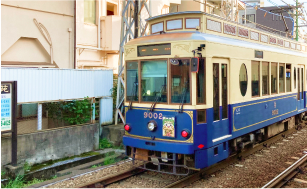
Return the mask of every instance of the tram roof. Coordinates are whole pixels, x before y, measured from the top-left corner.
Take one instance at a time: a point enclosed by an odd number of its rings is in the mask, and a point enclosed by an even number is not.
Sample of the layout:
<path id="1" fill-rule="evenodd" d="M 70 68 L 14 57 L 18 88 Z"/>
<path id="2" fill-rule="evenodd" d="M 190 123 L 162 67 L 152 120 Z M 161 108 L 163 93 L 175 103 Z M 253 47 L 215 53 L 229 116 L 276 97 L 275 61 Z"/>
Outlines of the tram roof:
<path id="1" fill-rule="evenodd" d="M 165 14 L 159 15 L 152 17 L 149 18 L 144 21 L 150 21 L 160 18 L 171 16 L 175 15 L 188 14 L 206 14 L 205 12 L 199 11 L 184 11 L 180 12 L 176 12 Z"/>
<path id="2" fill-rule="evenodd" d="M 307 54 L 288 49 L 285 49 L 267 45 L 255 43 L 247 41 L 216 35 L 198 32 L 198 31 L 184 31 L 180 32 L 172 32 L 160 34 L 156 34 L 137 38 L 137 39 L 130 40 L 126 45 L 141 45 L 154 43 L 156 44 L 160 42 L 162 43 L 166 43 L 166 42 L 170 43 L 174 41 L 184 41 L 188 40 L 193 41 L 205 41 L 218 43 L 228 45 L 241 47 L 254 49 L 279 53 L 297 56 L 306 57 L 307 57 Z"/>

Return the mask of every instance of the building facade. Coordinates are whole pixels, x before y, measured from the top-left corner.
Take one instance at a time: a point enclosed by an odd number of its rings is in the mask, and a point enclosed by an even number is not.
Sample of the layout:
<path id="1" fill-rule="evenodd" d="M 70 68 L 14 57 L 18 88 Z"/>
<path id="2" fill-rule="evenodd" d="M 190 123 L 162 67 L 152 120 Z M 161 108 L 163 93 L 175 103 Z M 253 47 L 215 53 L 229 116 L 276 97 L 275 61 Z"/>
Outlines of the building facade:
<path id="1" fill-rule="evenodd" d="M 1 61 L 2 67 L 28 67 L 61 68 L 74 68 L 74 1 L 1 1 Z"/>

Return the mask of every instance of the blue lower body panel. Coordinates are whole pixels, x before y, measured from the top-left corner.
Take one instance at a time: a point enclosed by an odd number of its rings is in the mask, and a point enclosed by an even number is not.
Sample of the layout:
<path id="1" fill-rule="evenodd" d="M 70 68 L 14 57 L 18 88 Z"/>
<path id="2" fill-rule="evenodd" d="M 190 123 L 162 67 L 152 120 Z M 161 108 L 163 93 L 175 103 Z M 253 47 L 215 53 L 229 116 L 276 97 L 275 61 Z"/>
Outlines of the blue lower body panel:
<path id="1" fill-rule="evenodd" d="M 189 143 L 184 143 L 168 142 L 162 141 L 148 140 L 136 138 L 134 138 L 127 136 L 123 136 L 123 144 L 127 146 L 144 149 L 155 151 L 167 152 L 171 153 L 188 154 L 194 154 L 194 145 Z"/>

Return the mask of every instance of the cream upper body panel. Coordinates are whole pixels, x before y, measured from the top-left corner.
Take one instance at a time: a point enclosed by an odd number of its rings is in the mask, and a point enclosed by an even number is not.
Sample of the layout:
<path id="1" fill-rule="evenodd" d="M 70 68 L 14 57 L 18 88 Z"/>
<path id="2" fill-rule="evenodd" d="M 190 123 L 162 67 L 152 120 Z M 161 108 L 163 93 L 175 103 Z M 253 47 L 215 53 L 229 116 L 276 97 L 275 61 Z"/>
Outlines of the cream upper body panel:
<path id="1" fill-rule="evenodd" d="M 278 94 L 273 94 L 265 96 L 251 97 L 251 61 L 282 63 L 294 65 L 306 65 L 307 61 L 307 57 L 305 44 L 300 44 L 300 50 L 283 47 L 276 45 L 259 41 L 252 40 L 217 32 L 205 30 L 206 26 L 205 22 L 207 15 L 199 14 L 201 17 L 201 31 L 189 30 L 175 31 L 142 37 L 129 41 L 125 46 L 125 61 L 139 60 L 179 58 L 194 57 L 193 50 L 197 49 L 201 44 L 205 44 L 205 48 L 201 52 L 202 56 L 206 58 L 206 105 L 196 105 L 196 73 L 191 73 L 192 97 L 192 105 L 184 105 L 184 109 L 200 109 L 211 108 L 213 105 L 213 99 L 212 88 L 213 82 L 212 67 L 213 63 L 224 63 L 228 64 L 228 86 L 229 90 L 227 104 L 232 104 L 255 100 L 288 94 L 296 93 L 298 88 L 294 86 L 293 78 L 291 81 L 291 92 L 287 92 Z M 171 55 L 147 56 L 142 57 L 138 56 L 138 46 L 158 44 L 166 44 L 171 43 Z M 243 62 L 246 66 L 248 79 L 246 96 L 242 96 L 240 92 L 239 77 L 239 71 Z M 174 109 L 179 108 L 179 105 L 167 104 L 161 104 L 157 103 L 156 108 L 169 108 Z M 153 19 L 149 20 L 150 24 L 159 22 L 169 19 L 166 15 Z M 183 16 L 175 13 L 171 19 L 185 18 L 189 16 L 193 17 L 198 16 L 195 14 L 187 14 Z M 132 106 L 141 107 L 149 107 L 152 105 L 134 102 Z M 255 51 L 263 51 L 263 58 L 255 58 Z M 295 42 L 286 38 L 279 38 L 290 43 Z M 295 72 L 291 69 L 291 76 Z M 125 105 L 130 104 L 126 101 Z M 307 87 L 304 85 L 305 91 Z"/>

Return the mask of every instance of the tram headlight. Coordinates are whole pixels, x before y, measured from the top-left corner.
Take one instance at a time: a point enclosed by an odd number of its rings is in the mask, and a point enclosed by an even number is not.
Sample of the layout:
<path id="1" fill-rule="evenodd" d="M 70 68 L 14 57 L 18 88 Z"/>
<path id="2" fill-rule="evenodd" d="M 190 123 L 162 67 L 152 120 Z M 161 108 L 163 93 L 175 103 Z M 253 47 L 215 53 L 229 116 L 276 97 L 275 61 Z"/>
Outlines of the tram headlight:
<path id="1" fill-rule="evenodd" d="M 157 123 L 154 121 L 149 121 L 147 125 L 149 131 L 154 131 L 156 128 L 157 127 Z"/>

